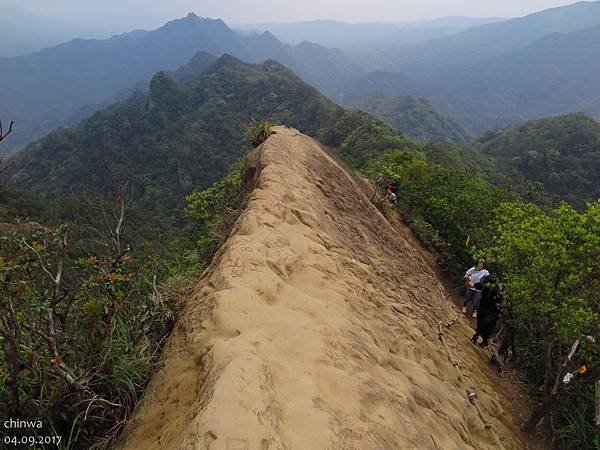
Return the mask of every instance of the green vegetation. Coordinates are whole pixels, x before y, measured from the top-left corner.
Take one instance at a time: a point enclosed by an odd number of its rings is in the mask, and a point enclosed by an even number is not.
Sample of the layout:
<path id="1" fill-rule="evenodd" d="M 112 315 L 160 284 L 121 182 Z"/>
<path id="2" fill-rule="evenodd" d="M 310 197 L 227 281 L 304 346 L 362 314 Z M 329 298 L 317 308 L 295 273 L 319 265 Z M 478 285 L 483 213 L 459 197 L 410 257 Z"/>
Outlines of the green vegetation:
<path id="1" fill-rule="evenodd" d="M 502 202 L 517 198 L 514 194 L 502 189 L 495 188 L 480 176 L 448 169 L 440 165 L 428 162 L 424 155 L 395 150 L 367 163 L 363 170 L 371 179 L 398 180 L 398 207 L 403 217 L 426 242 L 431 242 L 441 254 L 445 268 L 451 273 L 460 274 L 472 263 L 472 257 L 467 242 L 471 242 L 480 237 L 480 231 L 494 216 L 494 208 Z"/>
<path id="2" fill-rule="evenodd" d="M 289 70 L 272 61 L 257 65 L 247 65 L 230 56 L 223 56 L 202 74 L 178 83 L 164 73 L 157 74 L 152 80 L 149 93 L 137 95 L 122 103 L 99 112 L 75 127 L 56 131 L 16 156 L 13 167 L 9 171 L 9 184 L 49 198 L 85 192 L 91 185 L 96 193 L 105 194 L 111 192 L 111 174 L 118 179 L 129 180 L 138 208 L 148 211 L 165 227 L 180 227 L 184 222 L 181 212 L 185 204 L 185 197 L 194 190 L 203 189 L 220 180 L 249 148 L 244 131 L 254 118 L 259 122 L 267 119 L 292 126 L 312 135 L 343 113 L 342 109 L 305 84 Z"/>
<path id="3" fill-rule="evenodd" d="M 166 254 L 157 254 L 157 245 L 132 250 L 124 227 L 127 211 L 124 195 L 112 204 L 104 199 L 84 200 L 81 208 L 96 214 L 55 225 L 15 225 L 0 236 L 0 333 L 3 349 L 0 365 L 0 418 L 18 417 L 44 420 L 43 434 L 55 433 L 64 437 L 63 448 L 110 448 L 145 387 L 175 318 L 181 289 L 185 286 L 184 275 L 197 269 L 197 263 L 189 260 L 184 268 L 176 266 Z"/>
<path id="4" fill-rule="evenodd" d="M 475 146 L 484 154 L 492 158 L 500 169 L 516 182 L 527 180 L 540 183 L 546 191 L 557 199 L 566 201 L 583 210 L 587 201 L 591 201 L 600 197 L 600 123 L 583 114 L 569 114 L 567 115 L 535 120 L 485 133 L 475 142 Z"/>
<path id="5" fill-rule="evenodd" d="M 513 326 L 516 339 L 519 344 L 519 365 L 533 384 L 541 390 L 542 401 L 524 428 L 531 430 L 544 415 L 553 410 L 557 424 L 567 424 L 565 429 L 559 428 L 558 436 L 567 448 L 596 448 L 600 440 L 600 431 L 592 425 L 593 384 L 600 373 L 594 363 L 600 359 L 600 348 L 597 343 L 600 338 L 600 261 L 598 257 L 600 246 L 600 200 L 588 205 L 586 212 L 580 213 L 564 203 L 554 211 L 546 213 L 536 206 L 519 203 L 502 204 L 496 210 L 491 226 L 494 238 L 480 253 L 497 264 L 504 281 L 506 290 L 513 306 L 515 320 Z M 577 375 L 566 388 L 562 389 L 562 379 L 568 371 Z M 578 438 L 572 434 L 572 428 L 576 425 L 593 433 L 584 432 Z M 576 342 L 578 346 L 572 360 L 567 357 Z M 583 365 L 591 368 L 582 374 L 576 371 Z"/>
<path id="6" fill-rule="evenodd" d="M 344 97 L 343 103 L 349 106 L 363 110 L 392 125 L 403 134 L 417 140 L 424 141 L 444 142 L 448 141 L 457 144 L 466 143 L 474 137 L 465 127 L 450 117 L 445 117 L 438 113 L 426 99 L 407 96 L 388 97 L 379 93 L 365 93 Z"/>
<path id="7" fill-rule="evenodd" d="M 15 417 L 43 420 L 45 434 L 52 433 L 64 437 L 60 448 L 112 448 L 124 424 L 134 408 L 155 368 L 163 346 L 174 323 L 182 297 L 195 276 L 207 265 L 226 236 L 246 200 L 242 177 L 245 159 L 225 178 L 204 190 L 189 194 L 184 217 L 191 220 L 182 230 L 155 227 L 148 210 L 136 207 L 127 182 L 119 183 L 111 171 L 113 199 L 88 194 L 57 199 L 52 203 L 28 193 L 0 185 L 0 203 L 3 223 L 0 232 L 0 338 L 3 350 L 0 361 L 0 420 Z M 32 217 L 44 224 L 22 223 L 15 219 Z M 171 84 L 170 79 L 161 77 L 156 82 Z M 168 89 L 160 101 L 169 102 Z"/>
<path id="8" fill-rule="evenodd" d="M 403 149 L 418 150 L 418 145 L 400 134 L 390 126 L 361 111 L 344 111 L 329 125 L 319 130 L 317 136 L 320 141 L 331 148 L 351 165 L 355 167 L 361 167 L 370 160 L 392 149 Z"/>
<path id="9" fill-rule="evenodd" d="M 498 273 L 504 281 L 506 297 L 513 307 L 508 323 L 513 331 L 516 347 L 514 362 L 523 372 L 535 393 L 540 395 L 540 405 L 534 410 L 525 428 L 532 430 L 541 418 L 550 414 L 560 448 L 594 449 L 599 445 L 600 434 L 593 422 L 593 384 L 598 377 L 600 329 L 599 307 L 600 202 L 589 204 L 585 212 L 579 213 L 567 204 L 546 212 L 539 207 L 522 201 L 515 192 L 494 186 L 480 176 L 450 169 L 430 162 L 423 155 L 395 150 L 369 162 L 362 169 L 372 180 L 397 180 L 397 205 L 403 217 L 424 242 L 434 245 L 441 255 L 444 267 L 459 277 L 477 256 L 485 256 L 492 264 L 490 269 Z M 566 388 L 561 381 L 568 371 L 577 375 Z M 566 358 L 577 339 L 578 346 L 572 359 Z M 577 374 L 581 366 L 585 366 L 585 373 Z"/>
<path id="10" fill-rule="evenodd" d="M 194 192 L 187 196 L 187 206 L 184 213 L 195 223 L 194 231 L 195 241 L 201 255 L 212 255 L 224 241 L 233 223 L 240 212 L 240 206 L 246 203 L 242 198 L 244 191 L 241 185 L 245 160 L 237 168 L 222 180 L 214 184 L 206 190 Z"/>
<path id="11" fill-rule="evenodd" d="M 12 222 L 17 218 L 38 221 L 43 226 L 31 229 L 14 227 L 0 239 L 0 307 L 4 347 L 0 375 L 4 381 L 0 396 L 3 417 L 19 405 L 27 414 L 44 416 L 65 436 L 74 423 L 72 449 L 110 444 L 146 384 L 177 310 L 178 300 L 188 277 L 202 269 L 230 231 L 248 192 L 240 159 L 250 148 L 247 137 L 255 146 L 268 137 L 268 120 L 292 126 L 314 137 L 373 179 L 398 180 L 398 209 L 421 238 L 439 249 L 446 269 L 460 276 L 475 256 L 486 255 L 504 278 L 507 296 L 514 305 L 514 328 L 518 351 L 517 364 L 543 399 L 541 411 L 551 413 L 557 436 L 564 448 L 593 448 L 598 439 L 591 417 L 589 380 L 597 376 L 597 351 L 587 335 L 598 341 L 598 266 L 592 255 L 600 253 L 597 203 L 578 213 L 565 205 L 552 212 L 542 187 L 547 183 L 540 165 L 529 168 L 536 185 L 508 169 L 505 176 L 496 167 L 510 167 L 514 159 L 491 150 L 503 141 L 493 133 L 477 145 L 489 145 L 489 159 L 471 147 L 415 142 L 365 112 L 343 110 L 273 60 L 253 66 L 224 55 L 198 76 L 187 73 L 179 83 L 163 72 L 153 77 L 148 94 L 138 93 L 125 102 L 96 113 L 77 127 L 56 131 L 17 156 L 8 172 L 10 187 L 0 185 L 0 221 Z M 593 183 L 595 147 L 575 144 L 595 141 L 582 131 L 572 142 L 567 131 L 550 138 L 577 150 L 565 171 L 576 170 Z M 581 336 L 580 347 L 565 369 L 572 371 L 585 359 L 589 371 L 554 393 L 546 388 L 563 372 L 560 366 L 574 339 Z M 114 186 L 127 186 L 126 219 L 116 233 L 124 193 Z M 574 204 L 588 199 L 584 190 L 575 191 Z M 63 266 L 59 288 L 51 275 Z M 526 147 L 550 141 L 532 137 Z M 544 150 L 554 165 L 562 159 Z M 520 134 L 509 142 L 510 149 L 522 139 Z M 577 155 L 584 155 L 585 164 L 576 165 Z M 101 198 L 89 196 L 90 185 Z M 534 200 L 543 207 L 529 205 L 524 200 Z M 56 339 L 50 339 L 52 323 Z M 557 147 L 560 156 L 568 153 Z"/>
<path id="12" fill-rule="evenodd" d="M 268 139 L 268 138 L 272 133 L 271 129 L 272 125 L 269 121 L 265 120 L 258 122 L 254 121 L 247 130 L 247 135 L 250 139 L 253 147 L 257 147 L 261 144 Z"/>
<path id="13" fill-rule="evenodd" d="M 26 191 L 19 190 L 5 186 L 0 183 L 0 222 L 11 222 L 18 218 L 25 220 L 33 220 L 37 221 L 42 220 L 49 215 L 48 206 L 45 202 Z"/>
<path id="14" fill-rule="evenodd" d="M 41 419 L 55 433 L 64 437 L 63 448 L 111 448 L 142 393 L 158 361 L 162 347 L 174 323 L 182 297 L 190 282 L 209 262 L 228 232 L 245 198 L 241 192 L 242 164 L 232 174 L 203 192 L 192 192 L 186 212 L 192 220 L 190 227 L 195 238 L 196 247 L 185 236 L 173 240 L 155 235 L 148 241 L 139 241 L 139 247 L 131 247 L 132 235 L 138 234 L 135 223 L 128 225 L 131 206 L 125 202 L 130 197 L 123 188 L 114 202 L 101 198 L 71 198 L 62 207 L 75 208 L 74 219 L 55 225 L 22 225 L 16 223 L 0 231 L 0 337 L 3 347 L 0 363 L 0 419 L 13 417 Z"/>

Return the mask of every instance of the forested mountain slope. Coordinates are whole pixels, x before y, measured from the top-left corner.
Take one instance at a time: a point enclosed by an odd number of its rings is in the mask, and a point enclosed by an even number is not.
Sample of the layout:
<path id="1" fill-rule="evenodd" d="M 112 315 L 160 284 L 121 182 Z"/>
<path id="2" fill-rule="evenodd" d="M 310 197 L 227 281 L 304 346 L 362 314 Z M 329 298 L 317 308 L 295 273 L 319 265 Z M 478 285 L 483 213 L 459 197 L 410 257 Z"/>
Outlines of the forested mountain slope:
<path id="1" fill-rule="evenodd" d="M 139 93 L 124 102 L 98 112 L 75 127 L 56 131 L 16 155 L 9 182 L 15 186 L 49 198 L 82 191 L 90 187 L 101 194 L 111 191 L 110 171 L 119 179 L 128 180 L 141 206 L 169 216 L 169 212 L 180 208 L 185 195 L 195 189 L 205 188 L 225 175 L 247 149 L 244 132 L 252 120 L 266 119 L 288 123 L 312 135 L 321 135 L 327 144 L 341 149 L 350 159 L 354 151 L 357 159 L 364 160 L 375 156 L 385 149 L 368 144 L 369 127 L 376 126 L 378 137 L 389 135 L 388 148 L 416 148 L 414 144 L 388 127 L 376 125 L 373 118 L 363 113 L 349 113 L 327 99 L 279 63 L 271 61 L 258 65 L 247 64 L 225 54 L 198 76 L 188 74 L 180 84 L 164 73 L 155 74 L 147 94 Z M 348 138 L 353 145 L 343 146 Z"/>
<path id="2" fill-rule="evenodd" d="M 475 145 L 483 154 L 492 158 L 500 169 L 513 176 L 540 182 L 549 193 L 561 200 L 567 201 L 581 208 L 585 206 L 585 202 L 600 198 L 600 123 L 584 114 L 571 114 L 535 120 L 487 132 L 475 141 Z"/>
<path id="3" fill-rule="evenodd" d="M 200 50 L 218 56 L 227 53 L 249 62 L 258 62 L 273 58 L 295 71 L 307 81 L 326 91 L 334 89 L 338 80 L 346 80 L 362 71 L 339 52 L 315 45 L 293 47 L 285 46 L 268 32 L 260 35 L 243 36 L 230 29 L 222 20 L 205 19 L 191 14 L 184 18 L 173 20 L 157 30 L 127 33 L 104 40 L 76 40 L 34 53 L 13 58 L 0 58 L 0 85 L 11 87 L 4 91 L 0 112 L 0 117 L 10 117 L 16 124 L 12 139 L 2 144 L 0 152 L 18 148 L 58 126 L 80 118 L 82 114 L 76 114 L 85 106 L 102 104 L 117 92 L 149 79 L 160 70 L 173 70 L 185 64 Z"/>
<path id="4" fill-rule="evenodd" d="M 459 144 L 469 142 L 473 137 L 470 131 L 450 117 L 446 117 L 437 112 L 427 99 L 408 96 L 389 97 L 378 93 L 367 93 L 345 96 L 342 101 L 343 105 L 360 109 L 370 113 L 382 120 L 392 125 L 402 133 L 417 140 L 441 142 L 447 141 Z"/>

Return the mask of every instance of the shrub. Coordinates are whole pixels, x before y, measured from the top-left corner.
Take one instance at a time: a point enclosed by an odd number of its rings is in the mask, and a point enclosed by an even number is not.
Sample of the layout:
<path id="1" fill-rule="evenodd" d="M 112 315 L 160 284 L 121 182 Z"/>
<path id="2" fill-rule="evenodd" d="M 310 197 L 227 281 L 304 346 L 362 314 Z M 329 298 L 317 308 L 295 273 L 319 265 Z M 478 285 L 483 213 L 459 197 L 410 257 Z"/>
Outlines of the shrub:
<path id="1" fill-rule="evenodd" d="M 45 435 L 50 431 L 63 437 L 63 448 L 111 448 L 120 430 L 140 397 L 158 359 L 162 347 L 175 319 L 182 291 L 187 285 L 186 275 L 199 266 L 196 258 L 157 253 L 158 242 L 132 250 L 124 233 L 126 205 L 119 200 L 110 210 L 110 202 L 96 198 L 93 204 L 81 209 L 95 214 L 55 226 L 14 226 L 0 237 L 0 381 L 0 421 L 12 417 L 43 421 Z M 183 244 L 174 242 L 178 255 Z"/>
<path id="2" fill-rule="evenodd" d="M 593 383 L 598 377 L 599 346 L 600 264 L 600 202 L 591 203 L 583 214 L 564 204 L 550 212 L 522 201 L 505 189 L 496 188 L 480 177 L 451 170 L 429 162 L 417 153 L 393 151 L 369 162 L 363 169 L 367 176 L 378 181 L 382 188 L 391 180 L 397 180 L 397 206 L 404 219 L 423 240 L 434 245 L 441 255 L 445 268 L 460 277 L 475 256 L 484 256 L 503 279 L 506 296 L 513 306 L 510 323 L 518 350 L 517 364 L 535 391 L 541 394 L 541 401 L 525 426 L 530 430 L 546 415 L 550 414 L 560 448 L 598 448 L 599 430 L 593 423 Z M 562 379 L 567 371 L 577 374 L 568 386 L 563 386 Z M 566 358 L 577 340 L 578 346 L 572 359 Z M 588 372 L 578 375 L 578 369 L 584 364 Z"/>
<path id="3" fill-rule="evenodd" d="M 598 343 L 600 339 L 599 289 L 600 259 L 600 201 L 588 205 L 587 211 L 580 213 L 565 203 L 549 214 L 532 204 L 516 203 L 502 204 L 496 211 L 492 227 L 495 239 L 481 254 L 499 265 L 505 283 L 507 298 L 511 301 L 517 322 L 515 336 L 521 355 L 518 361 L 528 375 L 529 380 L 541 391 L 541 403 L 534 411 L 525 428 L 531 431 L 543 416 L 550 413 L 554 418 L 561 437 L 573 436 L 585 429 L 593 429 L 591 413 L 583 419 L 570 413 L 559 413 L 560 403 L 570 397 L 577 402 L 593 404 L 592 385 L 599 373 L 596 366 L 600 353 Z M 565 387 L 561 381 L 567 372 L 576 373 L 575 378 Z M 582 364 L 588 369 L 582 374 L 577 373 Z"/>
<path id="4" fill-rule="evenodd" d="M 273 134 L 271 129 L 272 125 L 269 121 L 265 120 L 259 121 L 253 121 L 248 128 L 246 133 L 251 142 L 253 147 L 257 147 L 265 141 Z"/>
<path id="5" fill-rule="evenodd" d="M 76 231 L 62 226 L 31 233 L 13 233 L 2 238 L 0 244 L 3 263 L 0 269 L 0 314 L 3 320 L 0 329 L 4 349 L 0 370 L 4 382 L 0 388 L 0 416 L 42 419 L 64 437 L 74 428 L 76 448 L 90 448 L 102 442 L 109 446 L 124 420 L 132 410 L 146 383 L 174 318 L 176 305 L 162 301 L 156 290 L 156 278 L 149 275 L 153 269 L 139 264 L 126 248 L 119 254 L 103 252 L 80 239 Z M 83 252 L 74 246 L 84 246 Z"/>
<path id="6" fill-rule="evenodd" d="M 195 240 L 199 251 L 204 258 L 210 258 L 225 239 L 233 223 L 239 214 L 240 208 L 244 201 L 241 183 L 246 160 L 242 160 L 234 170 L 225 178 L 202 191 L 196 191 L 186 197 L 187 203 L 185 210 L 186 214 L 195 224 Z"/>

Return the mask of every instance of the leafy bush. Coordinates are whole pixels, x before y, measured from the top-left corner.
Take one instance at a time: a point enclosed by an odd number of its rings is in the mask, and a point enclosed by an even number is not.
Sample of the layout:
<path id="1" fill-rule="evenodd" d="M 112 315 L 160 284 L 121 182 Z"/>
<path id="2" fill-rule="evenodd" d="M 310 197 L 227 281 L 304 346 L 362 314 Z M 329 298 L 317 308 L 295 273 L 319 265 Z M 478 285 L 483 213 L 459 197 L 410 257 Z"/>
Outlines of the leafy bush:
<path id="1" fill-rule="evenodd" d="M 517 364 L 542 400 L 525 427 L 531 429 L 545 415 L 550 414 L 560 448 L 598 448 L 598 428 L 593 423 L 593 383 L 600 374 L 597 366 L 600 356 L 600 262 L 600 201 L 590 204 L 585 212 L 580 213 L 566 204 L 550 212 L 521 200 L 507 189 L 495 187 L 479 176 L 449 169 L 427 161 L 421 153 L 393 151 L 370 161 L 363 168 L 363 172 L 383 188 L 392 180 L 397 181 L 397 206 L 404 219 L 420 238 L 433 245 L 441 255 L 445 268 L 460 277 L 475 255 L 484 256 L 503 279 L 507 298 L 513 303 L 512 313 L 505 318 L 513 331 L 518 354 Z M 580 366 L 585 366 L 586 373 L 577 375 L 566 388 L 561 381 L 567 371 L 577 374 Z M 577 339 L 578 347 L 572 359 L 566 358 Z"/>
<path id="2" fill-rule="evenodd" d="M 449 272 L 460 275 L 472 262 L 472 256 L 467 242 L 477 242 L 485 237 L 484 228 L 492 218 L 494 209 L 499 203 L 516 197 L 507 191 L 493 187 L 481 177 L 453 170 L 428 162 L 421 153 L 395 151 L 387 153 L 365 165 L 363 171 L 370 179 L 396 180 L 398 187 L 398 207 L 404 218 L 418 234 L 425 235 L 441 254 L 444 265 Z M 424 224 L 428 224 L 427 231 Z"/>
<path id="3" fill-rule="evenodd" d="M 272 133 L 271 129 L 272 125 L 269 121 L 264 120 L 260 121 L 255 121 L 251 123 L 247 130 L 247 135 L 251 142 L 253 147 L 257 147 L 265 141 L 270 137 Z"/>
<path id="4" fill-rule="evenodd" d="M 595 450 L 600 448 L 600 431 L 595 423 L 590 419 L 594 417 L 594 400 L 593 388 L 589 389 L 592 385 L 588 384 L 586 393 L 583 389 L 580 389 L 585 386 L 572 386 L 569 392 L 564 392 L 559 402 L 555 405 L 554 412 L 555 423 L 559 425 L 555 433 L 555 438 L 557 446 L 561 449 L 584 450 Z"/>
<path id="5" fill-rule="evenodd" d="M 195 224 L 196 244 L 201 254 L 206 258 L 211 257 L 219 246 L 226 238 L 233 223 L 240 212 L 240 208 L 243 203 L 241 182 L 246 160 L 242 160 L 234 170 L 226 177 L 205 190 L 194 192 L 187 197 L 188 204 L 185 210 L 186 214 Z"/>
<path id="6" fill-rule="evenodd" d="M 586 212 L 580 213 L 565 203 L 548 214 L 532 204 L 516 203 L 502 204 L 496 211 L 492 226 L 495 240 L 480 253 L 500 267 L 508 298 L 512 303 L 516 319 L 515 336 L 520 349 L 519 363 L 531 381 L 541 392 L 541 402 L 526 425 L 531 430 L 544 415 L 553 412 L 560 439 L 567 440 L 579 435 L 577 448 L 583 448 L 591 442 L 591 436 L 581 430 L 593 430 L 591 410 L 583 419 L 571 412 L 560 411 L 562 400 L 569 399 L 569 393 L 573 394 L 570 404 L 593 404 L 592 387 L 600 372 L 596 365 L 600 358 L 600 277 L 600 201 L 588 205 Z M 575 379 L 564 389 L 562 379 L 567 372 L 576 373 Z M 572 358 L 567 358 L 575 344 L 579 344 Z M 585 365 L 586 372 L 578 375 L 578 368 Z M 582 389 L 582 385 L 589 385 L 589 389 Z"/>
<path id="7" fill-rule="evenodd" d="M 0 237 L 0 353 L 0 420 L 14 417 L 39 420 L 65 439 L 63 448 L 110 448 L 143 391 L 174 321 L 182 291 L 187 285 L 186 274 L 198 267 L 197 258 L 188 258 L 167 270 L 171 256 L 156 251 L 159 241 L 132 251 L 124 234 L 125 204 L 119 201 L 111 211 L 107 201 L 97 199 L 94 205 L 82 209 L 88 212 L 95 211 L 99 214 L 53 226 L 14 225 Z"/>
<path id="8" fill-rule="evenodd" d="M 118 259 L 95 255 L 86 258 L 70 254 L 63 244 L 66 239 L 65 230 L 60 228 L 46 233 L 37 232 L 27 236 L 13 235 L 2 239 L 3 260 L 0 278 L 2 301 L 1 312 L 4 323 L 1 332 L 5 349 L 3 365 L 6 375 L 0 395 L 4 407 L 0 413 L 3 417 L 43 417 L 65 436 L 72 423 L 79 421 L 78 443 L 90 442 L 95 433 L 107 431 L 127 415 L 144 386 L 149 367 L 159 353 L 155 343 L 160 341 L 168 329 L 166 322 L 173 314 L 168 305 L 153 304 L 138 294 L 140 290 L 149 293 L 143 279 L 135 279 L 128 266 L 126 255 Z M 64 283 L 54 283 L 48 273 L 57 277 L 62 265 Z"/>

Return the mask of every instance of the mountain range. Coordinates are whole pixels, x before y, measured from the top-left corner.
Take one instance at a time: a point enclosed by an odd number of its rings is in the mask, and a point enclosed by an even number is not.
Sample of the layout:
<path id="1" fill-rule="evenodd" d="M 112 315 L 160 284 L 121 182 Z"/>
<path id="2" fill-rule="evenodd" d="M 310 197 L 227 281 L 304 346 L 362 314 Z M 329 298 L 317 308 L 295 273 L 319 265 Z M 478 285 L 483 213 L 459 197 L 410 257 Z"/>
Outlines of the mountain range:
<path id="1" fill-rule="evenodd" d="M 272 59 L 258 65 L 247 64 L 229 55 L 223 55 L 211 63 L 205 54 L 199 54 L 186 66 L 172 73 L 159 72 L 152 79 L 147 92 L 136 92 L 128 99 L 98 111 L 75 127 L 57 130 L 17 154 L 8 172 L 10 185 L 50 199 L 92 190 L 99 194 L 111 193 L 113 179 L 128 180 L 133 191 L 138 206 L 168 220 L 175 220 L 187 194 L 196 189 L 203 189 L 222 178 L 248 149 L 245 130 L 253 120 L 269 119 L 279 123 L 287 123 L 309 134 L 320 137 L 323 142 L 351 160 L 355 150 L 361 161 L 385 150 L 363 141 L 376 121 L 365 113 L 346 111 L 309 86 L 291 71 Z M 417 148 L 415 144 L 383 124 L 376 124 L 380 137 L 389 136 L 389 148 Z M 347 138 L 352 139 L 352 145 L 344 144 Z"/>
<path id="2" fill-rule="evenodd" d="M 386 51 L 381 55 L 384 59 L 380 63 L 378 68 L 384 70 L 418 73 L 420 78 L 424 75 L 434 80 L 438 77 L 445 77 L 459 67 L 469 68 L 474 65 L 524 47 L 545 36 L 555 33 L 569 33 L 600 25 L 600 2 L 596 1 L 590 2 L 582 1 L 566 6 L 548 9 L 521 17 L 473 27 L 452 35 L 432 40 L 413 46 L 398 46 L 396 51 Z"/>
<path id="3" fill-rule="evenodd" d="M 202 50 L 217 56 L 227 53 L 249 62 L 257 62 L 272 58 L 277 59 L 309 81 L 326 91 L 333 89 L 340 80 L 348 80 L 360 70 L 339 51 L 307 43 L 294 47 L 285 46 L 268 32 L 257 35 L 243 36 L 233 31 L 223 21 L 200 18 L 192 13 L 184 18 L 175 20 L 154 31 L 137 31 L 102 40 L 75 40 L 31 54 L 12 58 L 0 58 L 0 85 L 11 87 L 5 91 L 0 111 L 0 117 L 9 117 L 17 123 L 10 144 L 13 150 L 59 126 L 72 123 L 81 118 L 81 109 L 91 105 L 104 104 L 117 92 L 151 78 L 154 73 L 161 70 L 173 70 L 187 63 L 196 52 Z"/>
<path id="4" fill-rule="evenodd" d="M 600 117 L 600 63 L 596 50 L 600 45 L 600 2 L 580 2 L 569 6 L 546 10 L 523 17 L 483 24 L 459 18 L 451 18 L 430 23 L 409 25 L 420 29 L 457 28 L 478 25 L 441 38 L 410 45 L 371 45 L 365 41 L 365 47 L 341 50 L 306 41 L 293 46 L 282 43 L 272 32 L 236 32 L 222 21 L 198 17 L 194 14 L 172 21 L 153 31 L 135 31 L 103 40 L 75 40 L 34 53 L 13 58 L 0 58 L 0 83 L 11 88 L 5 90 L 0 110 L 0 117 L 15 121 L 15 129 L 11 139 L 0 144 L 0 153 L 15 151 L 59 126 L 74 124 L 94 111 L 124 98 L 126 94 L 146 87 L 154 73 L 161 70 L 173 71 L 185 64 L 199 51 L 218 56 L 227 53 L 247 62 L 259 62 L 269 59 L 278 61 L 331 99 L 340 102 L 359 94 L 367 104 L 380 101 L 381 95 L 425 98 L 442 116 L 455 120 L 474 134 L 490 129 L 544 116 L 581 111 Z M 333 22 L 315 22 L 285 26 L 310 27 L 337 35 L 344 29 L 362 30 L 358 25 Z M 376 26 L 384 29 L 394 24 L 364 24 L 364 31 Z M 377 95 L 370 102 L 364 98 L 373 93 Z"/>
<path id="5" fill-rule="evenodd" d="M 363 48 L 332 49 L 310 41 L 286 45 L 268 31 L 240 33 L 220 21 L 190 15 L 152 31 L 138 30 L 103 40 L 75 40 L 28 55 L 0 59 L 0 81 L 5 84 L 0 119 L 18 122 L 5 144 L 25 147 L 0 162 L 0 302 L 6 358 L 0 358 L 0 374 L 9 375 L 0 386 L 0 416 L 43 417 L 57 435 L 70 433 L 72 448 L 157 448 L 211 446 L 305 448 L 399 448 L 408 442 L 416 448 L 462 448 L 473 443 L 521 448 L 527 440 L 517 426 L 530 402 L 524 397 L 512 406 L 494 379 L 478 378 L 481 422 L 474 425 L 457 402 L 468 403 L 450 358 L 439 354 L 440 317 L 460 328 L 446 335 L 452 347 L 463 346 L 472 330 L 446 295 L 448 314 L 440 309 L 442 288 L 454 284 L 442 271 L 461 277 L 474 257 L 485 256 L 507 283 L 506 297 L 514 301 L 512 359 L 533 391 L 545 394 L 528 423 L 537 424 L 539 410 L 555 428 L 553 439 L 560 448 L 587 448 L 596 437 L 591 406 L 576 417 L 570 413 L 582 405 L 593 405 L 594 361 L 598 360 L 597 300 L 600 175 L 600 122 L 576 109 L 600 113 L 598 3 L 581 3 L 518 19 L 484 25 L 418 44 L 365 43 Z M 576 358 L 585 370 L 558 393 L 546 381 L 561 378 L 564 368 L 546 362 L 562 361 L 576 336 L 583 336 Z M 469 346 L 459 369 L 482 375 L 482 349 Z M 418 26 L 431 33 L 474 21 L 454 18 Z M 568 113 L 488 130 L 492 126 L 562 112 Z M 125 433 L 117 437 L 136 402 L 143 398 Z M 432 408 L 449 418 L 438 433 Z M 398 197 L 385 197 L 385 188 L 393 179 Z M 146 388 L 149 374 L 159 366 L 165 368 Z M 455 389 L 429 393 L 440 381 Z M 298 388 L 299 375 L 318 391 Z M 230 402 L 232 379 L 242 395 Z M 348 379 L 344 393 L 337 388 L 340 374 Z M 354 392 L 354 415 L 344 413 Z M 313 412 L 297 404 L 308 399 Z"/>
<path id="6" fill-rule="evenodd" d="M 377 92 L 389 95 L 413 95 L 426 97 L 440 111 L 457 119 L 477 133 L 492 128 L 532 118 L 569 112 L 584 111 L 598 116 L 600 93 L 600 63 L 597 50 L 600 46 L 600 2 L 580 2 L 566 7 L 550 9 L 524 17 L 476 27 L 450 36 L 413 46 L 408 46 L 373 54 L 370 62 L 376 69 L 357 79 L 347 88 L 348 92 Z"/>
<path id="7" fill-rule="evenodd" d="M 11 57 L 29 53 L 53 46 L 78 37 L 95 38 L 105 38 L 126 29 L 122 26 L 112 25 L 93 25 L 85 24 L 72 20 L 57 19 L 43 16 L 15 6 L 0 5 L 0 57 Z"/>
<path id="8" fill-rule="evenodd" d="M 9 185 L 51 199 L 92 190 L 102 194 L 110 193 L 113 179 L 129 180 L 138 206 L 170 221 L 175 220 L 186 195 L 193 190 L 205 188 L 225 175 L 247 149 L 244 131 L 253 120 L 271 119 L 277 123 L 287 123 L 317 138 L 357 168 L 387 151 L 399 149 L 425 153 L 433 161 L 454 169 L 489 173 L 489 178 L 498 182 L 508 181 L 514 186 L 527 186 L 535 182 L 557 200 L 565 200 L 580 208 L 600 195 L 600 123 L 583 114 L 572 114 L 536 120 L 487 132 L 470 144 L 459 146 L 472 140 L 472 135 L 458 123 L 436 112 L 425 99 L 374 95 L 349 97 L 345 103 L 368 111 L 396 128 L 401 134 L 362 111 L 345 110 L 328 99 L 278 62 L 271 60 L 258 65 L 248 64 L 228 55 L 218 58 L 200 51 L 185 65 L 172 72 L 159 72 L 153 76 L 147 90 L 124 92 L 122 100 L 95 113 L 76 126 L 55 131 L 16 155 L 7 173 Z M 448 146 L 419 144 L 404 136 L 425 141 L 448 141 Z"/>
<path id="9" fill-rule="evenodd" d="M 304 41 L 310 41 L 328 47 L 332 47 L 350 50 L 358 48 L 368 49 L 374 46 L 404 45 L 420 43 L 436 38 L 451 35 L 472 27 L 507 20 L 502 18 L 476 18 L 455 16 L 415 22 L 401 23 L 381 22 L 351 23 L 332 20 L 320 20 L 303 22 L 277 23 L 235 24 L 235 28 L 251 32 L 259 32 L 269 31 L 282 41 L 288 44 L 295 45 Z"/>

